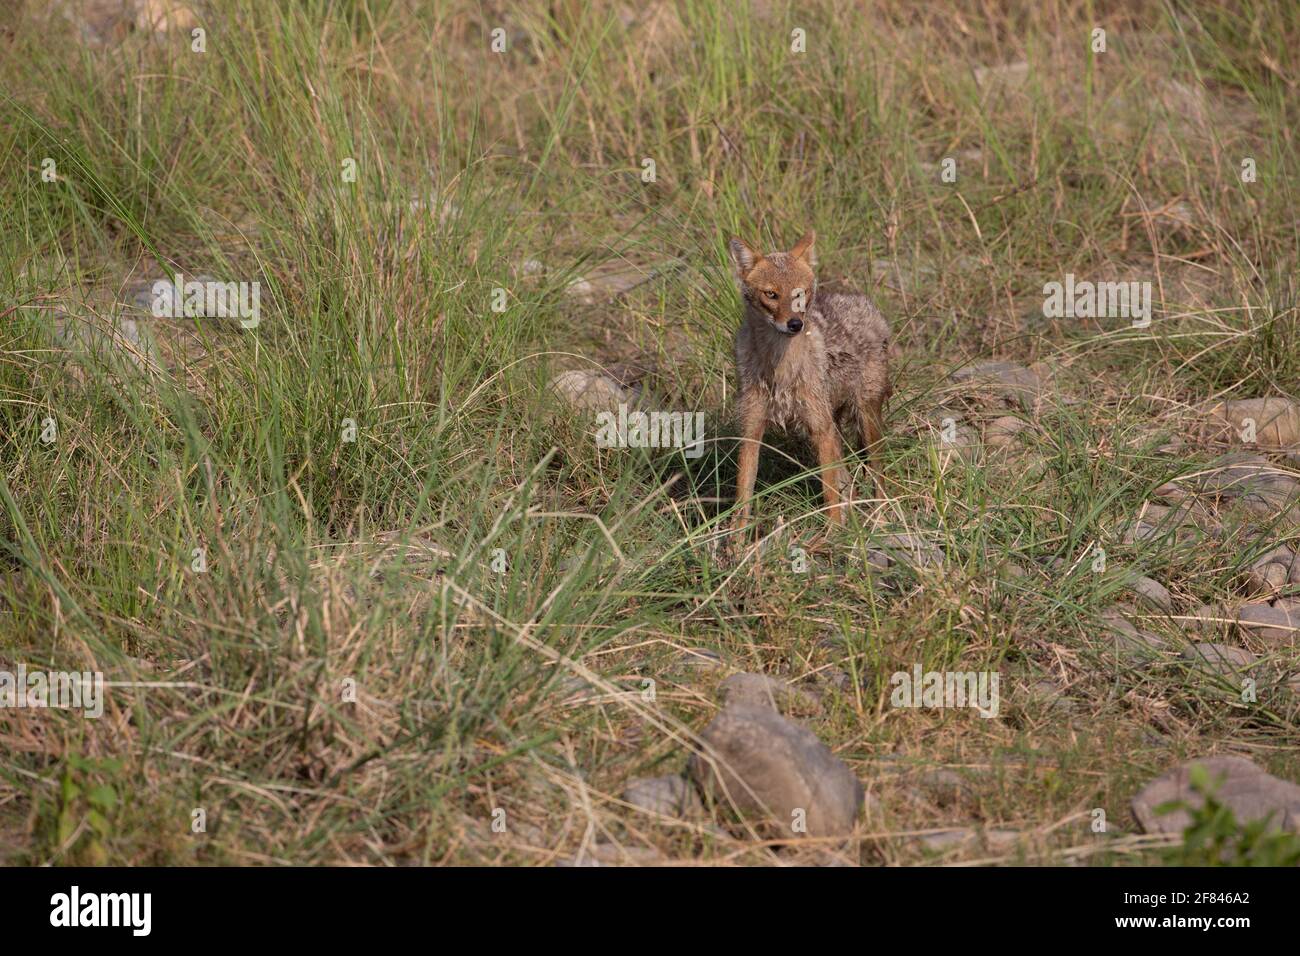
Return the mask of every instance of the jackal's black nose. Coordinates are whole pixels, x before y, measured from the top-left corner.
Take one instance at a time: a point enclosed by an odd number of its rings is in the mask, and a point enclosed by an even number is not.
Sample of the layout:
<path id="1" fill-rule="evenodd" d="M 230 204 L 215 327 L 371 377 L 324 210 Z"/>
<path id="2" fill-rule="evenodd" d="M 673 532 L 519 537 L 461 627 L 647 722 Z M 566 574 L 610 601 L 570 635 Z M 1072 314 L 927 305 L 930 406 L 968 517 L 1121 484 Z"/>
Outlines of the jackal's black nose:
<path id="1" fill-rule="evenodd" d="M 797 317 L 795 318 L 791 318 L 787 323 L 787 329 L 792 333 L 798 333 L 803 327 L 803 321 Z"/>

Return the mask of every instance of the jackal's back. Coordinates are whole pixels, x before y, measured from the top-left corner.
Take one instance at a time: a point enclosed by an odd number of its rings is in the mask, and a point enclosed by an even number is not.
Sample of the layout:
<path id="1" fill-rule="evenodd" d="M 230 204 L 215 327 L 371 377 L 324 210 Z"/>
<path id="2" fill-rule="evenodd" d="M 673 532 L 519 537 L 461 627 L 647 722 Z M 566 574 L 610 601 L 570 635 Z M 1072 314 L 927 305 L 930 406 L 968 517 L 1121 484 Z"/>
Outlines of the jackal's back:
<path id="1" fill-rule="evenodd" d="M 827 372 L 835 398 L 862 389 L 869 394 L 888 395 L 890 390 L 888 364 L 890 330 L 887 322 L 872 302 L 865 295 L 845 293 L 819 293 L 815 299 L 813 320 L 822 331 L 826 352 Z"/>

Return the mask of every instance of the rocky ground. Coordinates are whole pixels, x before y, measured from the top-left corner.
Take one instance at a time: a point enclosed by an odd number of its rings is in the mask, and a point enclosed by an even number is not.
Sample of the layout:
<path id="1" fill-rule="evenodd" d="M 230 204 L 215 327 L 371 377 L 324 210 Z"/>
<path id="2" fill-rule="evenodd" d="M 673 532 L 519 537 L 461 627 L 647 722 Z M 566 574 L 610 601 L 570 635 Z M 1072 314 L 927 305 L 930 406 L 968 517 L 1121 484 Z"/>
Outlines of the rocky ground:
<path id="1" fill-rule="evenodd" d="M 0 201 L 0 615 L 0 666 L 101 671 L 112 684 L 102 719 L 66 710 L 0 709 L 0 862 L 622 865 L 1297 863 L 1300 825 L 1300 331 L 1295 276 L 1297 21 L 1278 4 L 1103 10 L 1108 48 L 1095 51 L 1093 15 L 1059 3 L 1007 7 L 753 3 L 741 23 L 716 4 L 351 4 L 328 17 L 311 5 L 61 0 L 0 15 L 1 129 L 12 130 Z M 815 226 L 823 287 L 868 292 L 892 323 L 898 353 L 878 490 L 858 458 L 849 527 L 827 529 L 806 447 L 769 435 L 750 539 L 728 534 L 735 463 L 731 342 L 740 312 L 723 251 L 729 234 L 785 245 Z M 1046 288 L 1069 277 L 1150 284 L 1151 318 L 1054 315 Z M 599 414 L 702 414 L 700 453 L 601 443 Z M 262 312 L 253 320 L 219 299 L 181 304 L 163 287 L 175 272 L 203 285 L 258 281 Z M 979 707 L 924 696 L 930 675 L 970 675 Z"/>

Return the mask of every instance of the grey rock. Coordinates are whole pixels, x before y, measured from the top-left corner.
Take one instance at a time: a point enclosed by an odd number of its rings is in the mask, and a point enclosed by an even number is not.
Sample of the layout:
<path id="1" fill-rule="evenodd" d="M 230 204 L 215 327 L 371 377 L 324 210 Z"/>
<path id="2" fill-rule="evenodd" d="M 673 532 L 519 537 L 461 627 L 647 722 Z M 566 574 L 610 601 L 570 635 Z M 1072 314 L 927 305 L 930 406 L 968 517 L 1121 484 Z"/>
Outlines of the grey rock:
<path id="1" fill-rule="evenodd" d="M 585 411 L 617 411 L 619 404 L 631 404 L 634 396 L 611 378 L 597 370 L 580 369 L 567 371 L 556 376 L 550 383 L 551 390 L 577 409 Z"/>
<path id="2" fill-rule="evenodd" d="M 943 852 L 966 845 L 973 845 L 977 839 L 977 832 L 972 828 L 953 828 L 920 835 L 916 840 L 919 845 L 932 852 Z"/>
<path id="3" fill-rule="evenodd" d="M 1120 655 L 1126 659 L 1140 661 L 1149 660 L 1157 656 L 1166 646 L 1165 641 L 1157 635 L 1139 629 L 1116 611 L 1108 611 L 1102 614 L 1102 624 L 1108 635 L 1115 643 L 1116 648 Z"/>
<path id="4" fill-rule="evenodd" d="M 1227 624 L 1231 624 L 1235 617 L 1218 604 L 1203 604 L 1194 609 L 1191 613 L 1179 619 L 1180 623 L 1185 630 L 1194 631 L 1206 634 L 1213 634 L 1221 632 Z"/>
<path id="5" fill-rule="evenodd" d="M 784 837 L 801 836 L 820 837 L 848 835 L 863 804 L 864 790 L 855 775 L 811 731 L 787 720 L 769 707 L 741 704 L 725 707 L 700 734 L 706 751 L 692 756 L 688 769 L 706 796 L 723 805 L 733 805 L 745 818 L 770 823 L 774 832 Z M 799 834 L 791 828 L 798 809 L 803 811 L 807 834 Z"/>
<path id="6" fill-rule="evenodd" d="M 1300 560 L 1290 546 L 1284 544 L 1270 547 L 1253 560 L 1246 574 L 1246 585 L 1248 592 L 1254 595 L 1263 595 L 1276 596 L 1295 578 L 1300 579 Z"/>
<path id="7" fill-rule="evenodd" d="M 1065 696 L 1063 688 L 1053 680 L 1047 679 L 1039 679 L 1029 684 L 1025 689 L 1025 694 L 1029 703 L 1040 707 L 1065 712 L 1069 712 L 1075 710 L 1075 704 Z"/>
<path id="8" fill-rule="evenodd" d="M 675 262 L 663 262 L 647 268 L 633 267 L 624 267 L 604 269 L 599 273 L 578 278 L 567 286 L 566 293 L 578 302 L 589 305 L 615 299 L 648 282 L 677 268 Z"/>
<path id="9" fill-rule="evenodd" d="M 1257 566 L 1268 563 L 1279 563 L 1289 568 L 1295 558 L 1295 554 L 1291 546 L 1286 544 L 1277 544 L 1270 547 L 1266 545 L 1261 553 L 1252 560 L 1252 566 Z"/>
<path id="10" fill-rule="evenodd" d="M 647 280 L 645 276 L 635 272 L 622 272 L 577 279 L 567 287 L 566 292 L 582 304 L 592 304 L 624 294 Z"/>
<path id="11" fill-rule="evenodd" d="M 1000 416 L 988 424 L 985 429 L 984 440 L 990 447 L 1003 448 L 1013 445 L 1017 436 L 1023 432 L 1032 430 L 1033 426 L 1024 420 L 1013 416 Z"/>
<path id="12" fill-rule="evenodd" d="M 1029 410 L 1039 403 L 1046 393 L 1049 384 L 1039 372 L 1014 362 L 991 360 L 977 362 L 954 371 L 950 376 L 951 381 L 962 386 L 975 398 L 987 397 L 1016 404 Z"/>
<path id="13" fill-rule="evenodd" d="M 920 568 L 940 567 L 945 561 L 944 552 L 936 546 L 929 544 L 920 534 L 902 533 L 890 533 L 880 536 L 875 542 L 877 546 L 873 551 L 886 557 L 890 565 L 900 562 L 909 566 Z"/>
<path id="14" fill-rule="evenodd" d="M 212 275 L 202 274 L 195 276 L 181 275 L 182 285 L 179 292 L 168 278 L 137 281 L 129 284 L 123 291 L 123 296 L 127 304 L 137 311 L 156 318 L 192 319 L 197 318 L 231 320 L 237 323 L 241 318 L 238 311 L 238 300 L 232 301 L 228 295 L 208 295 L 206 289 L 201 303 L 195 296 L 192 306 L 185 287 L 191 283 L 226 285 Z M 195 312 L 192 316 L 187 309 Z"/>
<path id="15" fill-rule="evenodd" d="M 980 831 L 972 827 L 961 827 L 942 830 L 920 836 L 916 842 L 931 852 L 942 852 L 963 847 L 975 847 L 981 844 L 990 852 L 1003 852 L 1012 848 L 1017 844 L 1021 835 L 1016 831 L 997 829 Z"/>
<path id="16" fill-rule="evenodd" d="M 744 705 L 757 705 L 798 714 L 815 714 L 821 712 L 821 703 L 817 696 L 805 689 L 793 686 L 781 679 L 762 674 L 740 672 L 730 676 L 721 682 L 718 689 L 727 706 Z"/>
<path id="17" fill-rule="evenodd" d="M 646 847 L 626 847 L 611 843 L 596 843 L 585 851 L 580 853 L 569 859 L 556 862 L 557 867 L 654 866 L 665 865 L 671 862 L 657 849 Z"/>
<path id="18" fill-rule="evenodd" d="M 1167 612 L 1171 610 L 1173 605 L 1172 594 L 1161 584 L 1150 577 L 1139 576 L 1128 585 L 1129 590 L 1156 608 Z"/>
<path id="19" fill-rule="evenodd" d="M 1183 650 L 1181 657 L 1185 660 L 1201 665 L 1206 669 L 1227 676 L 1235 674 L 1248 668 L 1257 660 L 1256 656 L 1246 649 L 1233 646 L 1213 643 L 1196 643 Z"/>
<path id="20" fill-rule="evenodd" d="M 846 845 L 842 847 L 826 846 L 816 843 L 783 846 L 775 857 L 778 865 L 789 867 L 834 867 L 839 868 L 856 866 L 856 854 L 852 852 L 852 848 Z"/>
<path id="21" fill-rule="evenodd" d="M 556 694 L 563 699 L 574 698 L 578 700 L 585 700 L 599 695 L 599 689 L 580 676 L 573 675 L 562 678 L 556 686 Z"/>
<path id="22" fill-rule="evenodd" d="M 116 358 L 124 359 L 138 369 L 145 369 L 149 363 L 157 360 L 157 350 L 152 337 L 132 319 L 124 317 L 115 320 L 76 316 L 59 309 L 51 309 L 50 314 L 50 329 L 56 341 L 70 352 L 81 358 L 91 356 L 110 361 Z"/>
<path id="23" fill-rule="evenodd" d="M 937 452 L 941 462 L 945 462 L 955 459 L 966 462 L 974 462 L 980 460 L 982 449 L 978 432 L 964 421 L 958 411 L 942 407 L 935 410 L 929 417 L 926 424 L 926 434 Z"/>
<path id="24" fill-rule="evenodd" d="M 193 329 L 241 332 L 257 328 L 261 322 L 266 304 L 260 280 L 224 281 L 207 274 L 193 275 L 178 273 L 179 287 L 169 278 L 132 281 L 120 292 L 124 315 L 133 320 L 149 319 L 150 326 L 169 321 Z"/>
<path id="25" fill-rule="evenodd" d="M 1248 604 L 1239 609 L 1237 615 L 1237 624 L 1245 634 L 1266 642 L 1285 644 L 1294 643 L 1300 635 L 1300 609 L 1285 602 L 1279 602 L 1275 605 L 1261 604 Z"/>
<path id="26" fill-rule="evenodd" d="M 1146 833 L 1180 833 L 1191 824 L 1190 814 L 1182 808 L 1165 815 L 1157 815 L 1155 809 L 1166 802 L 1181 801 L 1200 808 L 1204 799 L 1190 787 L 1190 767 L 1198 763 L 1208 772 L 1212 786 L 1223 776 L 1223 781 L 1213 792 L 1217 800 L 1231 809 L 1238 823 L 1254 822 L 1272 816 L 1272 825 L 1293 832 L 1300 832 L 1300 786 L 1270 775 L 1250 760 L 1234 756 L 1195 758 L 1148 783 L 1133 800 L 1132 807 L 1135 816 Z"/>
<path id="27" fill-rule="evenodd" d="M 971 71 L 977 86 L 982 90 L 986 90 L 998 85 L 1004 85 L 1015 88 L 1023 85 L 1029 77 L 1030 69 L 1028 61 L 1022 60 L 1010 63 L 976 67 Z"/>
<path id="28" fill-rule="evenodd" d="M 1122 537 L 1122 542 L 1130 544 L 1142 541 L 1152 540 L 1160 536 L 1160 530 L 1154 525 L 1138 520 L 1127 526 Z"/>
<path id="29" fill-rule="evenodd" d="M 893 563 L 890 555 L 883 551 L 876 549 L 869 549 L 866 555 L 866 563 L 873 571 L 883 571 L 888 569 Z"/>
<path id="30" fill-rule="evenodd" d="M 703 814 L 705 808 L 696 790 L 686 778 L 680 775 L 665 775 L 651 778 L 638 778 L 628 781 L 621 798 L 633 806 L 650 813 L 673 818 L 694 818 Z"/>
<path id="31" fill-rule="evenodd" d="M 1102 613 L 1101 620 L 1104 627 L 1111 632 L 1134 636 L 1138 634 L 1138 629 L 1126 618 L 1119 611 L 1109 610 Z"/>
<path id="32" fill-rule="evenodd" d="M 1207 409 L 1209 420 L 1206 437 L 1211 440 L 1242 441 L 1240 437 L 1248 419 L 1254 423 L 1255 443 L 1258 447 L 1287 448 L 1300 445 L 1300 404 L 1283 397 L 1272 396 L 1263 398 L 1219 401 Z"/>
<path id="33" fill-rule="evenodd" d="M 1152 449 L 1159 454 L 1173 454 L 1182 448 L 1183 442 L 1181 435 L 1175 433 L 1173 429 L 1167 425 L 1159 423 L 1153 423 L 1135 429 L 1125 444 L 1144 449 Z"/>
<path id="34" fill-rule="evenodd" d="M 1156 539 L 1172 536 L 1179 542 L 1186 543 L 1207 538 L 1219 538 L 1223 533 L 1223 526 L 1211 509 L 1194 500 L 1183 500 L 1172 507 L 1151 503 L 1145 504 L 1132 524 L 1126 529 L 1123 539 L 1126 543 Z"/>
<path id="35" fill-rule="evenodd" d="M 1281 468 L 1260 455 L 1244 452 L 1233 452 L 1221 457 L 1212 464 L 1160 486 L 1155 493 L 1157 497 L 1178 501 L 1191 495 L 1202 496 L 1212 501 L 1236 502 L 1253 514 L 1271 517 L 1300 498 L 1300 482 L 1287 469 Z"/>
<path id="36" fill-rule="evenodd" d="M 1249 593 L 1256 596 L 1268 595 L 1276 597 L 1289 582 L 1289 564 L 1284 564 L 1277 562 L 1266 562 L 1252 566 L 1248 571 L 1246 577 L 1246 584 Z"/>

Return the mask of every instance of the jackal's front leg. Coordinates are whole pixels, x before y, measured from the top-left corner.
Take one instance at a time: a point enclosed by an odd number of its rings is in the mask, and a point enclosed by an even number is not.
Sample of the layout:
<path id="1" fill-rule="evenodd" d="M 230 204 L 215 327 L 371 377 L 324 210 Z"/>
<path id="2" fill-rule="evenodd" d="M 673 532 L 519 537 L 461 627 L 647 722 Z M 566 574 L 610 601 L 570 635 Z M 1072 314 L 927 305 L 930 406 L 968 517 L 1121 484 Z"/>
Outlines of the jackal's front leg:
<path id="1" fill-rule="evenodd" d="M 830 520 L 835 523 L 843 523 L 845 519 L 845 507 L 842 501 L 841 488 L 847 478 L 840 463 L 843 456 L 841 441 L 833 422 L 828 420 L 825 425 L 812 430 L 811 436 L 817 455 L 820 468 L 824 495 Z"/>
<path id="2" fill-rule="evenodd" d="M 755 483 L 762 440 L 764 434 L 767 416 L 766 405 L 758 391 L 743 392 L 739 403 L 740 431 L 741 430 L 736 493 L 736 512 L 733 526 L 737 531 L 747 523 L 750 512 L 751 501 Z"/>

